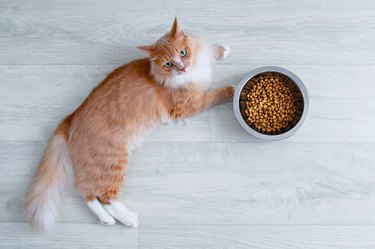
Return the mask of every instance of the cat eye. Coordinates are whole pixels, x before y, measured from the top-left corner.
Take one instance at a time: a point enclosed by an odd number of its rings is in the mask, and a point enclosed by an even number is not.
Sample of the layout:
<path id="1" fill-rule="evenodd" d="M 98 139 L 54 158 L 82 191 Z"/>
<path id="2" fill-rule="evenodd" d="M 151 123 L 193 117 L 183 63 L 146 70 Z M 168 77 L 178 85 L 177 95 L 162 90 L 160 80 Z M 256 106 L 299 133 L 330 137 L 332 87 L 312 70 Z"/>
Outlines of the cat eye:
<path id="1" fill-rule="evenodd" d="M 165 63 L 164 66 L 164 67 L 169 68 L 171 68 L 173 65 L 173 63 L 169 61 Z"/>
<path id="2" fill-rule="evenodd" d="M 180 51 L 180 55 L 181 57 L 185 57 L 187 54 L 187 53 L 186 49 L 184 49 Z"/>

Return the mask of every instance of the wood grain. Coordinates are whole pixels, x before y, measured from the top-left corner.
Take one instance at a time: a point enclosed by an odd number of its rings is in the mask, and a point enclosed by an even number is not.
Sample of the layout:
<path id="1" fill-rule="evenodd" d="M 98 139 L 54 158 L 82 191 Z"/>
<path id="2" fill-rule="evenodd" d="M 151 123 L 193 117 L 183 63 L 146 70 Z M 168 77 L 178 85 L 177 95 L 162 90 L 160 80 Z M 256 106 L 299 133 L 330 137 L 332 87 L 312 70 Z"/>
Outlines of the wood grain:
<path id="1" fill-rule="evenodd" d="M 310 99 L 310 110 L 307 121 L 297 134 L 282 142 L 375 142 L 375 131 L 371 128 L 375 126 L 375 100 L 372 96 L 373 82 L 375 68 L 370 66 L 296 66 L 289 65 L 285 67 L 295 73 L 305 84 L 308 90 Z M 232 104 L 228 104 L 216 107 L 211 110 L 210 121 L 210 137 L 211 141 L 220 142 L 260 142 L 247 133 L 239 124 L 234 115 Z M 250 71 L 257 66 L 224 66 L 218 68 L 216 86 L 225 85 L 229 83 L 236 84 Z"/>
<path id="2" fill-rule="evenodd" d="M 131 158 L 126 182 L 123 189 L 122 198 L 131 209 L 139 213 L 143 224 L 285 224 L 289 225 L 304 224 L 336 225 L 340 224 L 375 225 L 375 218 L 373 214 L 375 203 L 374 181 L 375 147 L 373 143 L 262 143 L 255 144 L 239 143 L 199 143 L 147 142 L 141 150 L 135 152 Z M 2 174 L 0 201 L 0 221 L 24 221 L 20 211 L 26 187 L 30 180 L 45 143 L 1 142 L 4 153 L 0 154 Z M 67 193 L 62 210 L 62 222 L 96 223 L 96 219 L 92 216 L 75 189 L 71 188 Z"/>
<path id="3" fill-rule="evenodd" d="M 374 23 L 375 3 L 367 0 L 354 1 L 342 0 L 327 1 L 291 0 L 281 4 L 277 0 L 256 1 L 236 0 L 230 3 L 223 1 L 204 1 L 194 0 L 189 2 L 169 0 L 163 1 L 163 3 L 145 0 L 130 3 L 126 1 L 75 1 L 69 0 L 44 2 L 46 1 L 3 0 L 1 4 L 0 20 L 2 35 L 0 39 L 0 63 L 4 65 L 9 64 L 98 64 L 121 63 L 136 58 L 140 53 L 134 47 L 152 42 L 168 31 L 175 16 L 179 17 L 182 24 L 187 30 L 207 37 L 216 42 L 228 43 L 233 49 L 233 55 L 226 60 L 226 64 L 375 64 L 375 52 L 373 48 L 375 33 Z"/>
<path id="4" fill-rule="evenodd" d="M 211 226 L 166 225 L 162 226 L 141 226 L 141 236 L 140 249 L 173 249 L 177 248 L 182 249 L 214 249 L 225 249 L 229 248 L 238 249 L 288 249 L 292 248 L 297 249 L 369 249 L 375 247 L 375 227 L 371 226 L 357 226 L 353 227 L 349 226 L 231 226 L 227 225 Z M 163 233 L 157 232 L 162 230 Z"/>
<path id="5" fill-rule="evenodd" d="M 375 102 L 374 98 L 375 58 L 375 2 L 368 0 L 317 0 L 209 1 L 141 0 L 137 1 L 43 0 L 1 0 L 0 5 L 0 248 L 91 248 L 188 249 L 192 248 L 327 249 L 375 248 L 375 156 Z M 56 233 L 48 235 L 35 234 L 27 225 L 22 214 L 22 204 L 26 190 L 51 133 L 61 118 L 73 111 L 105 76 L 118 66 L 145 55 L 134 47 L 141 45 L 149 45 L 168 30 L 175 15 L 186 30 L 208 39 L 214 43 L 221 42 L 230 46 L 233 51 L 229 57 L 219 62 L 215 75 L 214 87 L 238 83 L 245 74 L 256 67 L 266 65 L 280 65 L 297 74 L 307 86 L 310 96 L 310 114 L 305 125 L 295 136 L 278 143 L 266 143 L 253 139 L 240 127 L 233 114 L 231 103 L 223 105 L 180 123 L 160 126 L 151 132 L 141 150 L 136 150 L 130 158 L 126 181 L 121 198 L 129 208 L 140 215 L 141 227 L 137 229 L 127 229 L 122 226 L 105 227 L 97 225 L 97 219 L 88 209 L 72 184 L 68 188 L 61 209 L 61 222 Z"/>
<path id="6" fill-rule="evenodd" d="M 47 141 L 61 118 L 73 111 L 84 99 L 93 87 L 105 77 L 116 65 L 106 66 L 0 66 L 0 80 L 7 83 L 0 85 L 0 114 L 1 118 L 0 135 L 0 140 L 28 140 Z M 372 96 L 373 80 L 375 76 L 375 66 L 321 66 L 287 66 L 287 68 L 296 73 L 306 84 L 311 99 L 310 104 L 310 113 L 306 123 L 299 133 L 284 142 L 375 142 L 375 132 L 372 128 L 375 124 L 375 100 Z M 240 127 L 233 113 L 231 103 L 227 105 L 216 107 L 211 110 L 211 116 L 206 112 L 178 124 L 165 125 L 151 132 L 145 141 L 177 141 L 200 142 L 208 140 L 222 142 L 257 142 Z M 214 87 L 222 86 L 230 84 L 237 84 L 244 75 L 257 66 L 245 66 L 219 65 L 216 70 Z"/>
<path id="7" fill-rule="evenodd" d="M 0 81 L 4 83 L 0 85 L 0 115 L 1 119 L 0 132 L 0 140 L 26 140 L 47 141 L 61 119 L 75 110 L 97 84 L 104 79 L 106 75 L 119 65 L 111 65 L 109 66 L 0 66 Z M 148 141 L 209 141 L 209 113 L 205 112 L 200 115 L 175 124 L 163 125 L 153 130 L 147 138 Z"/>
<path id="8" fill-rule="evenodd" d="M 59 231 L 49 234 L 37 234 L 31 230 L 28 224 L 22 223 L 16 223 L 0 222 L 0 248 L 14 249 L 25 248 L 33 248 L 37 249 L 42 248 L 69 248 L 73 249 L 100 248 L 106 248 L 110 246 L 114 248 L 121 248 L 138 249 L 138 228 L 130 229 L 120 225 L 110 226 L 93 226 L 86 224 L 62 224 L 57 227 Z"/>

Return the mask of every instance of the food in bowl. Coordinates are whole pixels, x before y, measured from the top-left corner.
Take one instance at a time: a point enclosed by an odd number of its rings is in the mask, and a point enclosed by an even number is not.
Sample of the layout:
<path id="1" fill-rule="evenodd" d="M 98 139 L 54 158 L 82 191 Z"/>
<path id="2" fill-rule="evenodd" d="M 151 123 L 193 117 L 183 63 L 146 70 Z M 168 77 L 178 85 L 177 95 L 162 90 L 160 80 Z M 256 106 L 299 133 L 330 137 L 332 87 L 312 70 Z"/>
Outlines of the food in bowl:
<path id="1" fill-rule="evenodd" d="M 266 66 L 264 67 L 260 67 L 253 70 L 246 74 L 241 80 L 235 90 L 233 101 L 233 108 L 235 116 L 239 123 L 245 131 L 257 138 L 270 141 L 276 141 L 288 138 L 294 134 L 299 130 L 306 120 L 309 112 L 309 96 L 306 87 L 299 77 L 285 68 L 273 66 Z M 250 101 L 247 96 L 256 84 L 257 80 L 260 81 L 260 76 L 264 77 L 271 74 L 273 78 L 279 78 L 282 82 L 290 91 L 293 97 L 293 101 L 295 109 L 293 120 L 289 121 L 278 130 L 270 131 L 259 129 L 255 126 L 255 121 L 251 122 L 250 123 L 249 116 L 246 112 L 248 105 L 246 102 Z M 252 97 L 251 94 L 249 97 L 251 102 Z"/>
<path id="2" fill-rule="evenodd" d="M 246 87 L 241 93 L 241 99 L 246 99 L 246 108 L 242 108 L 245 115 L 246 121 L 248 124 L 260 132 L 267 133 L 276 133 L 287 127 L 294 119 L 296 115 L 297 108 L 296 108 L 294 95 L 288 83 L 288 78 L 281 74 L 268 72 L 270 73 L 261 74 L 254 77 L 250 80 L 252 86 L 248 88 Z"/>
<path id="3" fill-rule="evenodd" d="M 269 66 L 254 69 L 247 74 L 240 82 L 236 89 L 233 104 L 234 112 L 237 119 L 243 128 L 249 133 L 256 137 L 261 139 L 274 141 L 284 139 L 294 134 L 303 124 L 306 120 L 309 108 L 309 97 L 306 88 L 301 80 L 293 73 L 281 67 Z"/>

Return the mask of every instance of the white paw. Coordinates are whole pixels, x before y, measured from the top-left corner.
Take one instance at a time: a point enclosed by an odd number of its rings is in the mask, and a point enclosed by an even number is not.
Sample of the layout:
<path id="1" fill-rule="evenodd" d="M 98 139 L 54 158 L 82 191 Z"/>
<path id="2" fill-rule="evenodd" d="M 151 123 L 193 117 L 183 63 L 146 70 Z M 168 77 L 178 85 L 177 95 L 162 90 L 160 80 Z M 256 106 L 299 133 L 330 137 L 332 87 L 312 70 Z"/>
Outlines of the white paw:
<path id="1" fill-rule="evenodd" d="M 104 205 L 104 207 L 111 216 L 126 226 L 131 227 L 137 227 L 139 223 L 138 215 L 128 210 L 125 205 L 120 202 L 117 200 L 113 200 L 111 199 L 109 204 Z"/>
<path id="2" fill-rule="evenodd" d="M 219 56 L 219 58 L 225 58 L 230 54 L 231 50 L 229 46 L 221 44 L 219 44 L 215 46 L 222 51 L 222 56 Z"/>
<path id="3" fill-rule="evenodd" d="M 111 216 L 106 217 L 100 218 L 99 223 L 102 225 L 114 225 L 116 224 L 116 220 Z"/>
<path id="4" fill-rule="evenodd" d="M 120 222 L 126 226 L 131 227 L 138 227 L 139 223 L 139 219 L 137 214 L 130 211 L 128 211 L 125 213 L 118 214 L 117 218 L 119 222 Z"/>
<path id="5" fill-rule="evenodd" d="M 93 211 L 94 214 L 96 214 L 99 220 L 99 223 L 103 225 L 114 225 L 116 222 L 114 218 L 106 211 L 100 202 L 96 199 L 95 199 L 92 201 L 87 202 L 87 204 L 90 210 Z"/>

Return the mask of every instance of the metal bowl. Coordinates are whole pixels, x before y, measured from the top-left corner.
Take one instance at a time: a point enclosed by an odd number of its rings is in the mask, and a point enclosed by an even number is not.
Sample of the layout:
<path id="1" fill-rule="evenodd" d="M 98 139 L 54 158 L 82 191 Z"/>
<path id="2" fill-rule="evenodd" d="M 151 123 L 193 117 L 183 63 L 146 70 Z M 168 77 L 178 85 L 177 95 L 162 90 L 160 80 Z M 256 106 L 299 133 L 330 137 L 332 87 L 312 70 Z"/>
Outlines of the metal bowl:
<path id="1" fill-rule="evenodd" d="M 289 137 L 296 133 L 297 130 L 302 126 L 306 119 L 308 114 L 309 108 L 309 98 L 307 90 L 305 86 L 301 80 L 297 76 L 291 72 L 283 68 L 274 66 L 267 66 L 263 67 L 257 68 L 250 72 L 241 80 L 236 88 L 233 100 L 233 107 L 235 115 L 238 121 L 245 130 L 252 135 L 260 139 L 264 140 L 275 141 L 284 139 Z M 297 120 L 287 129 L 278 134 L 266 134 L 259 131 L 252 127 L 245 121 L 241 111 L 240 102 L 240 95 L 243 90 L 245 85 L 254 77 L 265 73 L 276 73 L 281 74 L 289 79 L 291 83 L 299 92 L 300 99 L 301 105 L 301 110 Z"/>

